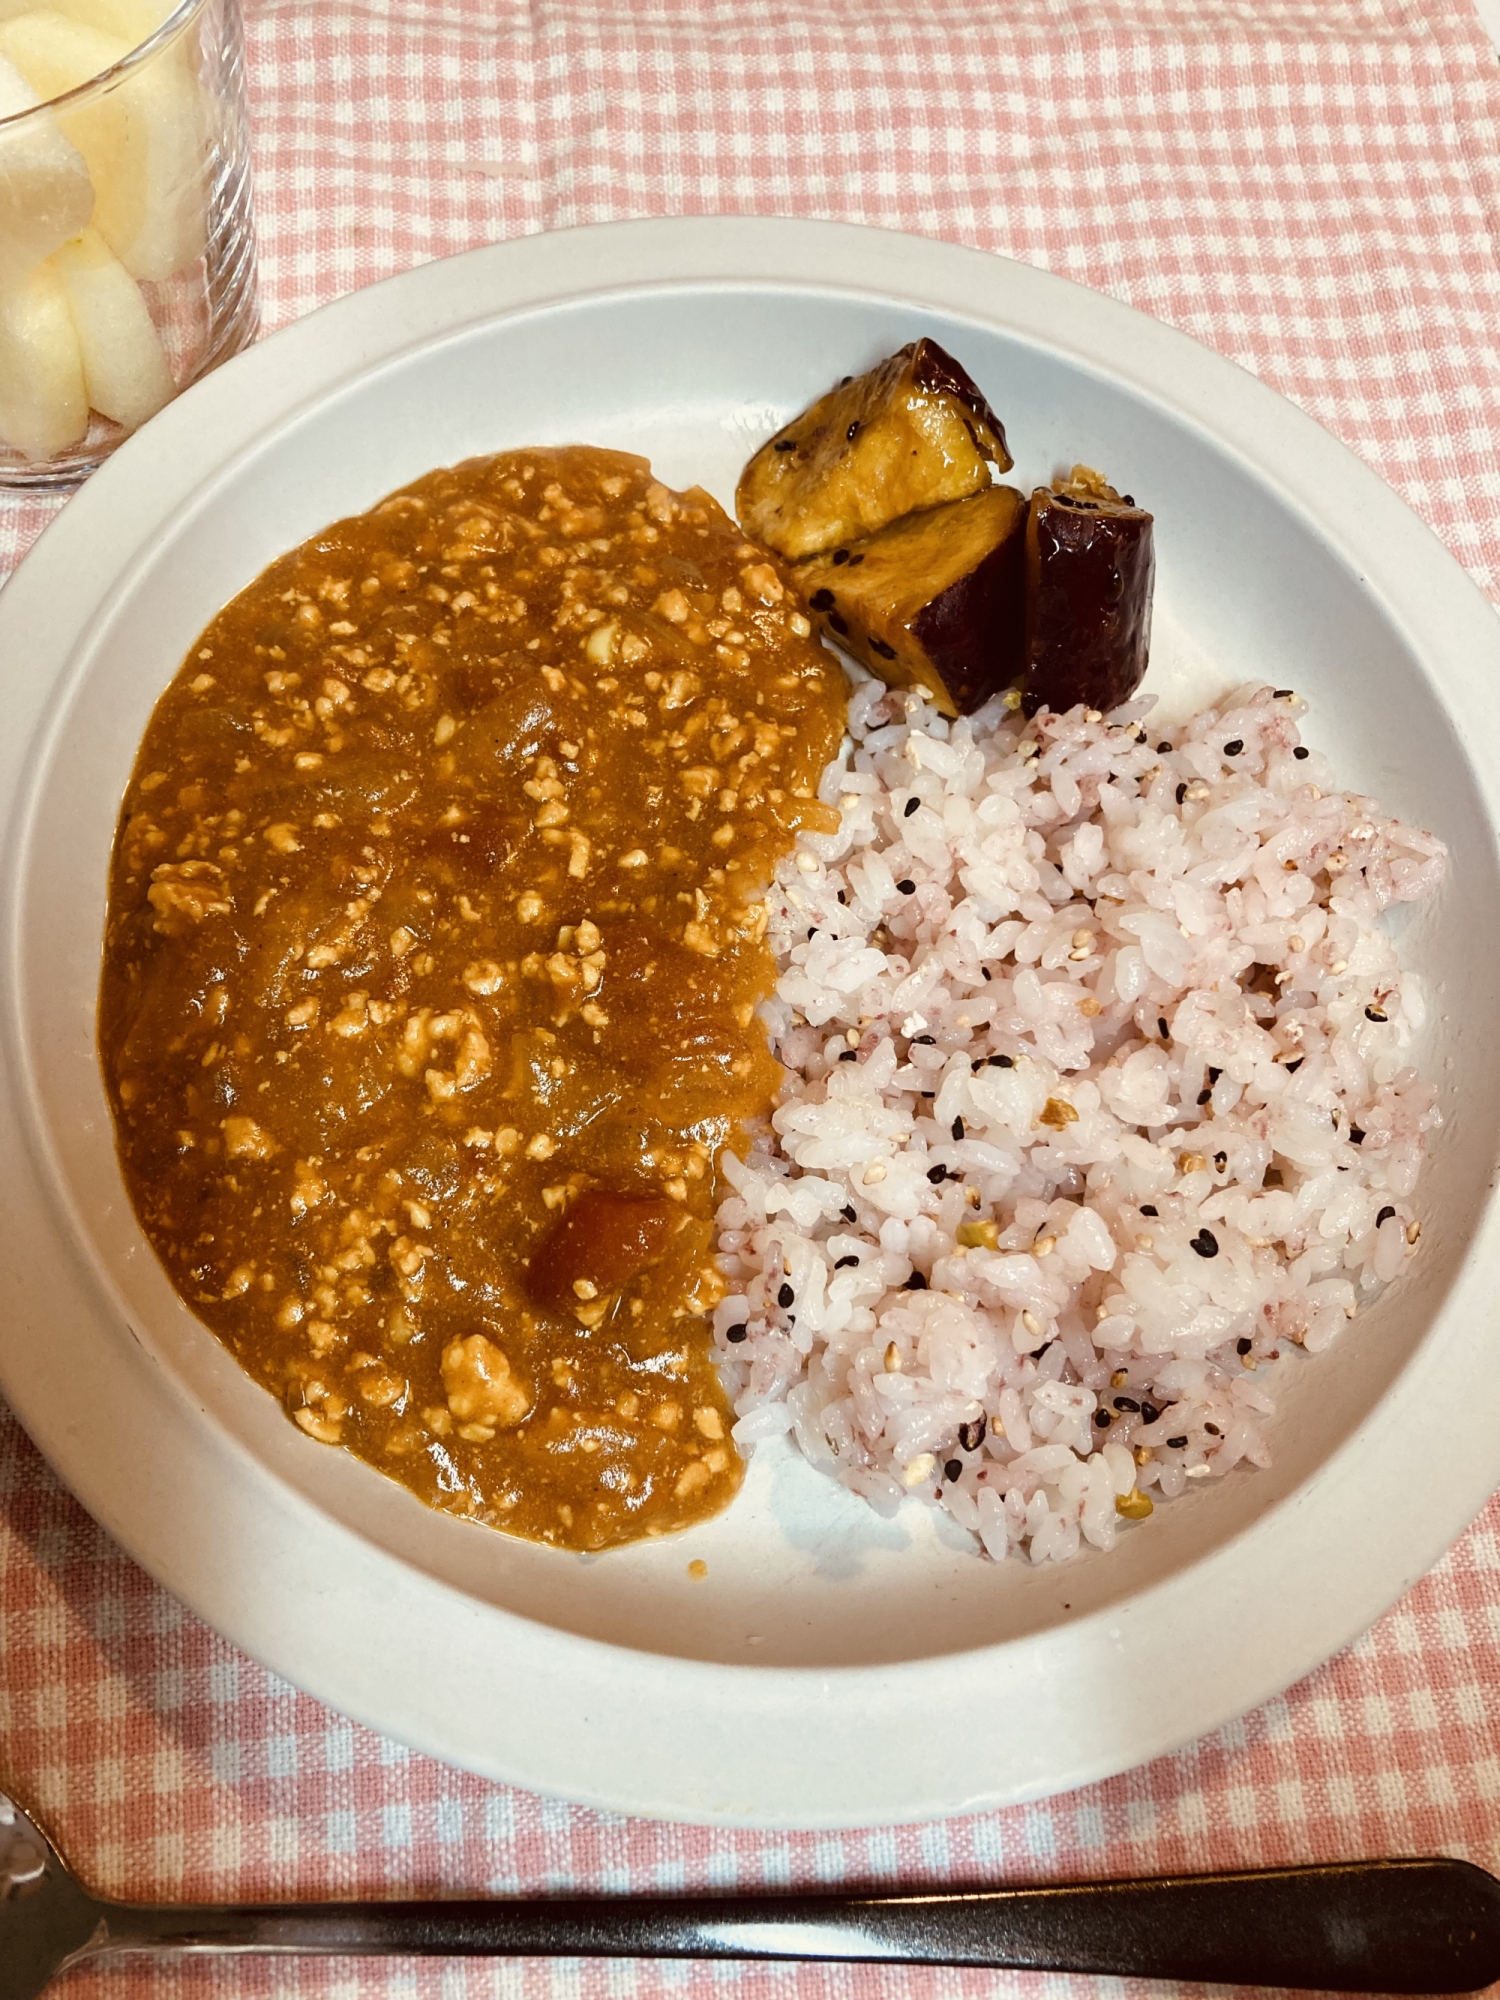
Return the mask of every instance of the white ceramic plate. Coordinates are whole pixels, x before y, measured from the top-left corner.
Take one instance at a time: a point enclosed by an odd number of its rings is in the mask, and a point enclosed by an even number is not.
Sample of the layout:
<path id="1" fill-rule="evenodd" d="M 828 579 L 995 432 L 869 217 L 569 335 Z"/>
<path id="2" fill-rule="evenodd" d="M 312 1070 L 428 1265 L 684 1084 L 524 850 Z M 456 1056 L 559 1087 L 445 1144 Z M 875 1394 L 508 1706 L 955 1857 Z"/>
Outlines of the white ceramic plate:
<path id="1" fill-rule="evenodd" d="M 826 1826 L 931 1816 L 1016 1800 L 1112 1773 L 1205 1731 L 1292 1681 L 1362 1628 L 1437 1557 L 1500 1478 L 1500 1348 L 1490 1328 L 1500 1257 L 1493 1204 L 1500 1092 L 1493 1014 L 1500 914 L 1495 747 L 1500 741 L 1498 627 L 1476 588 L 1394 495 L 1312 422 L 1229 364 L 1158 324 L 1038 271 L 914 238 L 804 222 L 683 220 L 534 237 L 433 265 L 339 302 L 227 365 L 154 421 L 67 507 L 0 598 L 3 1009 L 0 1382 L 27 1427 L 72 1489 L 137 1559 L 216 1627 L 302 1687 L 412 1745 L 493 1776 L 625 1811 L 761 1825 Z M 1276 1463 L 1165 1508 L 1110 1556 L 1034 1570 L 952 1549 L 920 1511 L 886 1524 L 791 1458 L 765 1450 L 730 1513 L 684 1537 L 591 1559 L 531 1547 L 430 1512 L 363 1465 L 305 1439 L 176 1300 L 134 1223 L 116 1168 L 92 1027 L 107 864 L 117 805 L 151 706 L 202 623 L 277 553 L 434 465 L 510 445 L 578 440 L 645 451 L 672 483 L 703 480 L 727 500 L 750 447 L 827 385 L 926 330 L 960 356 L 1004 416 L 1024 480 L 1080 458 L 1102 466 L 1155 509 L 1161 569 L 1155 684 L 1170 702 L 1252 675 L 1299 687 L 1342 774 L 1451 842 L 1454 886 L 1408 933 L 1436 1003 L 1428 1061 L 1444 1080 L 1447 1126 L 1421 1193 L 1427 1226 L 1416 1270 L 1324 1357 L 1301 1369 L 1275 1426 Z"/>

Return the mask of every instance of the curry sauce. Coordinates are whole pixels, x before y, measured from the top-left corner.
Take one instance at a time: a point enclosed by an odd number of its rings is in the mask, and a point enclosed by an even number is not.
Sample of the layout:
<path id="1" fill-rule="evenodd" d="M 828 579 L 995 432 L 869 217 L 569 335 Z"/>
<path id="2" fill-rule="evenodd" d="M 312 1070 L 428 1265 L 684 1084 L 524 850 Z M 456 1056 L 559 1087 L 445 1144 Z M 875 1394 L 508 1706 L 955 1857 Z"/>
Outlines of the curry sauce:
<path id="1" fill-rule="evenodd" d="M 153 713 L 128 790 L 112 863 L 99 1033 L 124 1176 L 141 1225 L 180 1294 L 311 1438 L 352 1451 L 438 1506 L 537 1540 L 590 1550 L 685 1526 L 725 1506 L 742 1476 L 703 1317 L 722 1289 L 711 1255 L 717 1155 L 770 1106 L 780 1078 L 755 1010 L 774 982 L 762 896 L 797 829 L 833 830 L 838 816 L 813 794 L 844 727 L 846 680 L 812 636 L 782 566 L 738 530 L 705 492 L 669 493 L 640 458 L 580 447 L 506 454 L 433 474 L 286 555 L 214 618 Z"/>

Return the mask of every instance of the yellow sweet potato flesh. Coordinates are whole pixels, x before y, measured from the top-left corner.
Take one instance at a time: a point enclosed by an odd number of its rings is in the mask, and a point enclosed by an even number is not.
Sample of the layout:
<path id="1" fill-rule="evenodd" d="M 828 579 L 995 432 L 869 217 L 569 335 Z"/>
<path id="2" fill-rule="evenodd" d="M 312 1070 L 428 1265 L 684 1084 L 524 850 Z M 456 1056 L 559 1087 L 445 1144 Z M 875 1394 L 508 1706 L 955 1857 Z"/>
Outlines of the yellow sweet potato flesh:
<path id="1" fill-rule="evenodd" d="M 1006 471 L 1011 465 L 1003 428 L 966 372 L 934 342 L 925 339 L 909 345 L 857 379 L 847 378 L 786 427 L 748 461 L 735 496 L 738 518 L 747 533 L 795 562 L 874 534 L 909 512 L 969 497 L 991 485 L 991 464 Z"/>
<path id="2" fill-rule="evenodd" d="M 1019 676 L 1024 608 L 1024 545 L 1027 511 L 1024 496 L 1009 486 L 993 486 L 969 498 L 907 515 L 878 533 L 797 564 L 794 574 L 809 609 L 836 642 L 891 685 L 925 688 L 944 714 L 968 713 Z"/>

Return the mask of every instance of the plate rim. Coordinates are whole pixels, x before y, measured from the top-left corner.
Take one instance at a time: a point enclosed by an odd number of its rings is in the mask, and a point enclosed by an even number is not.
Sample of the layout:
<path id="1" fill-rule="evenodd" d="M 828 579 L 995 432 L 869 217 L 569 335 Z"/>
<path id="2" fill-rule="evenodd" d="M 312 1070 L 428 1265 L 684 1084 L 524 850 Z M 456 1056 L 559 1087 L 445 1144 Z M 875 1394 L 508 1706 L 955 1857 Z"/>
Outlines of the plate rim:
<path id="1" fill-rule="evenodd" d="M 292 1606 L 312 1580 L 293 1574 L 282 1606 L 240 1602 L 160 1520 L 161 1492 L 120 1482 L 115 1457 L 60 1407 L 55 1364 L 22 1337 L 26 1285 L 8 1259 L 0 1296 L 22 1306 L 0 1324 L 0 1387 L 61 1479 L 141 1565 L 236 1645 L 331 1706 L 452 1764 L 609 1810 L 714 1824 L 810 1829 L 917 1820 L 1010 1804 L 1103 1777 L 1172 1749 L 1276 1693 L 1362 1630 L 1448 1547 L 1500 1478 L 1500 1442 L 1474 1435 L 1454 1452 L 1449 1503 L 1387 1550 L 1379 1575 L 1331 1588 L 1297 1647 L 1276 1649 L 1246 1630 L 1232 1671 L 1209 1697 L 1176 1687 L 1150 1718 L 1134 1713 L 1126 1737 L 1094 1741 L 1040 1770 L 973 1788 L 958 1775 L 958 1729 L 941 1730 L 943 1776 L 924 1776 L 913 1758 L 840 1789 L 851 1729 L 835 1726 L 842 1702 L 894 1720 L 919 1688 L 977 1721 L 998 1685 L 1033 1688 L 1058 1650 L 1105 1649 L 1136 1672 L 1153 1653 L 1136 1612 L 1164 1605 L 1226 1561 L 1228 1543 L 1132 1599 L 1038 1636 L 893 1667 L 767 1668 L 649 1655 L 533 1623 L 413 1572 L 400 1590 L 417 1618 L 439 1614 L 478 1654 L 521 1651 L 533 1682 L 566 1687 L 590 1720 L 578 1736 L 615 1757 L 611 1777 L 590 1776 L 554 1725 L 536 1732 L 540 1753 L 475 1737 L 406 1687 L 399 1696 L 302 1632 Z M 956 244 L 858 225 L 755 217 L 693 217 L 597 225 L 510 240 L 425 265 L 329 303 L 224 364 L 128 442 L 51 523 L 0 594 L 0 661 L 50 649 L 63 662 L 107 604 L 110 584 L 143 545 L 311 402 L 448 334 L 578 299 L 679 285 L 742 284 L 854 292 L 957 313 L 1063 350 L 1228 443 L 1366 577 L 1365 553 L 1397 537 L 1415 572 L 1400 590 L 1380 589 L 1383 610 L 1424 657 L 1433 619 L 1453 627 L 1441 651 L 1500 649 L 1500 625 L 1478 587 L 1416 514 L 1346 447 L 1265 384 L 1185 334 L 1061 277 Z M 208 1519 L 244 1539 L 246 1509 L 260 1510 L 256 1547 L 273 1524 L 296 1538 L 310 1526 L 348 1562 L 352 1597 L 394 1558 L 360 1541 L 240 1453 L 227 1484 L 215 1427 L 197 1436 L 186 1400 L 133 1342 L 114 1341 L 119 1387 L 140 1434 L 171 1438 Z M 660 1778 L 658 1728 L 680 1726 L 684 1701 L 694 1705 L 694 1743 L 708 1754 L 725 1727 L 817 1722 L 825 1753 L 814 1760 L 827 1794 L 791 1805 L 784 1789 L 806 1758 L 806 1737 L 789 1758 L 744 1751 L 709 1789 Z M 1273 1513 L 1291 1517 L 1315 1506 L 1353 1543 L 1349 1470 L 1380 1428 L 1380 1410 Z M 1433 1324 L 1481 1302 L 1488 1272 L 1500 1270 L 1500 1224 L 1493 1199 Z M 23 725 L 0 750 L 0 794 L 14 855 L 25 815 L 24 757 L 33 732 Z M 624 1660 L 647 1662 L 658 1689 L 630 1730 L 594 1720 L 615 1710 Z M 0 1164 L 0 1186 L 48 1239 L 44 1190 L 11 1153 Z M 10 865 L 0 886 L 0 966 L 15 969 L 19 897 Z M 1316 507 L 1331 475 L 1356 489 L 1339 532 Z M 0 1072 L 0 1114 L 14 1130 L 16 1055 L 8 1023 Z M 1077 335 L 1062 341 L 1040 327 L 1064 300 Z M 72 554 L 86 546 L 97 573 L 80 588 Z M 1115 349 L 1107 372 L 1088 348 L 1101 332 Z M 1275 1539 L 1267 1515 L 1232 1540 Z M 1468 673 L 1468 708 L 1485 707 L 1481 674 Z M 1500 693 L 1489 694 L 1487 719 L 1500 739 Z M 1161 361 L 1172 364 L 1173 397 L 1160 391 Z M 66 575 L 69 597 L 60 621 L 54 587 Z M 1488 1366 L 1488 1387 L 1500 1392 L 1500 1354 Z M 1431 1341 L 1407 1365 L 1432 1367 Z"/>

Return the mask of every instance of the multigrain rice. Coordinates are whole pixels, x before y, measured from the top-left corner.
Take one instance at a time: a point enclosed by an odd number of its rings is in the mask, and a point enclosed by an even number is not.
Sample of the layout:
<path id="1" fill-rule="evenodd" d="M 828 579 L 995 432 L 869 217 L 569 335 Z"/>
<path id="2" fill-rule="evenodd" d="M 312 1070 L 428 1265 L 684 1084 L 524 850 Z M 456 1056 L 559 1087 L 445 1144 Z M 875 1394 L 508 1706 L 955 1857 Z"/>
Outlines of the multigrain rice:
<path id="1" fill-rule="evenodd" d="M 1419 987 L 1385 935 L 1382 911 L 1433 894 L 1446 869 L 1443 843 L 1337 787 L 1325 757 L 1300 745 L 1296 694 L 1248 685 L 1175 730 L 1149 726 L 1146 698 L 1112 711 L 1025 717 L 1002 700 L 951 724 L 918 696 L 866 682 L 854 691 L 847 748 L 820 791 L 842 810 L 838 834 L 802 837 L 769 896 L 779 980 L 766 1017 L 787 1080 L 772 1125 L 743 1162 L 726 1155 L 718 1244 L 730 1292 L 714 1314 L 718 1353 L 742 1449 L 789 1430 L 807 1460 L 888 1514 L 910 1495 L 942 1508 L 991 1555 L 1063 1560 L 1195 1483 L 1267 1461 L 1268 1362 L 1325 1348 L 1414 1255 L 1420 1233 L 1412 1201 L 1437 1098 L 1406 1058 L 1424 1017 Z"/>

